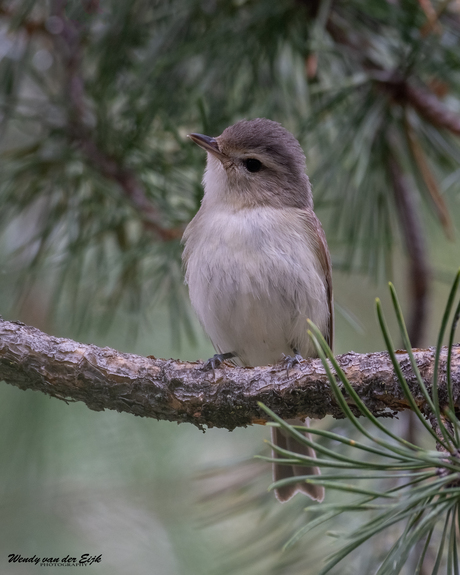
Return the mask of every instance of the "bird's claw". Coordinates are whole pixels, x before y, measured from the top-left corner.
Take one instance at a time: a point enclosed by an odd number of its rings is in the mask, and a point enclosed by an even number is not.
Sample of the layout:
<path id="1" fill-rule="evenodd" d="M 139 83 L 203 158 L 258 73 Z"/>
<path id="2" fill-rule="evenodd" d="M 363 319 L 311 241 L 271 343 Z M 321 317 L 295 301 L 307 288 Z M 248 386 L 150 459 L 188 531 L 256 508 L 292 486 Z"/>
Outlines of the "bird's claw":
<path id="1" fill-rule="evenodd" d="M 212 369 L 213 375 L 215 380 L 215 369 L 219 368 L 224 361 L 231 358 L 235 356 L 235 354 L 231 352 L 228 353 L 216 354 L 211 358 L 206 361 L 202 369 L 205 371 Z"/>
<path id="2" fill-rule="evenodd" d="M 284 365 L 286 369 L 286 374 L 288 378 L 289 376 L 289 370 L 293 368 L 296 365 L 300 365 L 304 358 L 298 353 L 296 351 L 294 356 L 285 355 L 283 354 L 282 364 Z"/>

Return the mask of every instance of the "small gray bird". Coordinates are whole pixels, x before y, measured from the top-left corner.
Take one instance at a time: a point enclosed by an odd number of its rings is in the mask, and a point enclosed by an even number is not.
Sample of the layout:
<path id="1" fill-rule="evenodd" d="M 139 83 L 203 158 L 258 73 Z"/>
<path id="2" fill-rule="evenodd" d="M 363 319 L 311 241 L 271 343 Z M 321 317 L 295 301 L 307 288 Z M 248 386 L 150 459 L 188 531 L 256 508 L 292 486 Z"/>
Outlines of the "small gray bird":
<path id="1" fill-rule="evenodd" d="M 204 195 L 200 209 L 185 231 L 183 239 L 185 246 L 183 257 L 191 301 L 200 321 L 218 353 L 207 364 L 214 368 L 227 358 L 242 366 L 258 366 L 276 363 L 285 355 L 291 363 L 298 357 L 316 357 L 315 348 L 307 333 L 307 319 L 311 319 L 319 328 L 332 347 L 333 321 L 331 262 L 324 231 L 314 212 L 310 182 L 305 172 L 305 156 L 296 138 L 279 124 L 266 118 L 240 121 L 215 138 L 191 133 L 190 138 L 207 152 L 207 164 L 203 181 Z M 284 503 L 300 490 L 315 500 L 323 500 L 324 492 L 322 487 L 301 482 L 276 489 L 277 498 Z M 296 441 L 278 428 L 272 428 L 272 441 L 279 447 L 314 457 L 314 451 Z M 274 464 L 274 480 L 300 475 L 319 474 L 319 468 Z M 303 425 L 299 419 L 294 424 Z"/>

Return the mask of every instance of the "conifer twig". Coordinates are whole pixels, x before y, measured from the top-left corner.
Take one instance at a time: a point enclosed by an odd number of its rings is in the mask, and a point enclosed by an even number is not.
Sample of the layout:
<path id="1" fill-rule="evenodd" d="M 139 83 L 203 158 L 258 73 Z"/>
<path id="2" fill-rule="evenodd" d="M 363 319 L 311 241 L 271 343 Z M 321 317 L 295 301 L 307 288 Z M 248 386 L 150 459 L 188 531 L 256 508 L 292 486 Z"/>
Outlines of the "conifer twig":
<path id="1" fill-rule="evenodd" d="M 388 160 L 389 175 L 393 185 L 393 192 L 409 261 L 409 270 L 408 277 L 410 288 L 410 296 L 411 308 L 408 326 L 409 338 L 414 346 L 422 346 L 427 323 L 429 284 L 430 273 L 424 235 L 419 215 L 419 211 L 415 203 L 415 198 L 398 161 L 394 154 L 390 152 Z"/>
<path id="2" fill-rule="evenodd" d="M 123 193 L 138 213 L 146 229 L 152 232 L 159 238 L 164 241 L 180 238 L 183 232 L 182 228 L 167 228 L 163 226 L 158 210 L 148 198 L 143 184 L 132 170 L 120 164 L 118 160 L 112 157 L 99 147 L 85 121 L 87 115 L 83 77 L 81 73 L 81 33 L 76 24 L 72 22 L 65 16 L 63 0 L 55 0 L 54 5 L 55 17 L 61 18 L 62 26 L 62 31 L 55 36 L 56 54 L 60 54 L 64 62 L 66 77 L 65 88 L 67 92 L 69 104 L 68 135 L 75 143 L 83 154 L 87 162 L 106 178 L 117 182 Z"/>

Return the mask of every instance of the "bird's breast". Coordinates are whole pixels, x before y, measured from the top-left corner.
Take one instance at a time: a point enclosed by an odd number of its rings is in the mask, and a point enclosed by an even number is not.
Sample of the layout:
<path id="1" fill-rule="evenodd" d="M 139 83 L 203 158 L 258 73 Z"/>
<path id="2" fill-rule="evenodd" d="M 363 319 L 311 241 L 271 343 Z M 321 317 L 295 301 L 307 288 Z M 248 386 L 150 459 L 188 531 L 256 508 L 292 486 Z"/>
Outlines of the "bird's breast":
<path id="1" fill-rule="evenodd" d="M 305 280 L 305 274 L 314 275 L 319 272 L 320 265 L 309 230 L 297 210 L 291 209 L 255 208 L 233 212 L 214 212 L 202 215 L 190 232 L 186 240 L 187 282 L 194 281 L 199 277 L 204 281 L 217 286 L 221 282 L 229 282 L 240 290 L 253 291 L 257 289 L 265 290 L 269 284 L 292 281 Z"/>
<path id="2" fill-rule="evenodd" d="M 244 210 L 199 213 L 186 232 L 186 245 L 184 253 L 186 264 L 186 277 L 193 307 L 216 348 L 222 352 L 237 351 L 246 365 L 258 365 L 276 362 L 282 353 L 292 353 L 292 344 L 298 346 L 304 355 L 309 355 L 306 318 L 311 318 L 322 330 L 327 324 L 327 296 L 320 265 L 309 229 L 299 209 L 284 210 L 262 207 Z"/>

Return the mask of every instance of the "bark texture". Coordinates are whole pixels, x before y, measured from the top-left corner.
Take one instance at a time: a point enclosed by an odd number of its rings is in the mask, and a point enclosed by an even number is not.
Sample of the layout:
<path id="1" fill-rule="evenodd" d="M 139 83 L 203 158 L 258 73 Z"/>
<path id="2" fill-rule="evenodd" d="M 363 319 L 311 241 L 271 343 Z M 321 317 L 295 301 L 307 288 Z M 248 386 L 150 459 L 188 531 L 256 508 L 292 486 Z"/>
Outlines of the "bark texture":
<path id="1" fill-rule="evenodd" d="M 214 380 L 212 372 L 203 371 L 201 362 L 186 362 L 145 357 L 119 352 L 110 348 L 102 348 L 48 335 L 35 328 L 20 323 L 0 320 L 0 380 L 23 389 L 32 389 L 66 401 L 82 401 L 91 409 L 98 411 L 109 409 L 140 416 L 179 422 L 189 422 L 201 428 L 205 426 L 231 429 L 256 423 L 264 423 L 268 418 L 256 403 L 261 401 L 285 419 L 312 417 L 321 418 L 328 414 L 340 419 L 343 415 L 335 400 L 323 366 L 319 359 L 311 359 L 293 368 L 287 377 L 285 368 L 279 365 L 251 368 L 225 366 L 216 370 Z M 336 358 L 351 383 L 373 413 L 379 416 L 390 416 L 409 407 L 396 377 L 387 352 L 364 354 L 350 352 Z M 429 389 L 433 371 L 434 348 L 413 350 L 424 381 Z M 424 409 L 424 403 L 405 351 L 398 351 L 397 356 L 407 380 L 419 405 Z M 460 345 L 456 344 L 453 349 L 452 372 L 455 406 L 460 410 Z M 447 350 L 443 348 L 440 367 L 440 401 L 446 404 L 445 377 Z"/>

